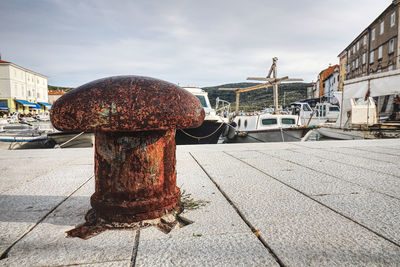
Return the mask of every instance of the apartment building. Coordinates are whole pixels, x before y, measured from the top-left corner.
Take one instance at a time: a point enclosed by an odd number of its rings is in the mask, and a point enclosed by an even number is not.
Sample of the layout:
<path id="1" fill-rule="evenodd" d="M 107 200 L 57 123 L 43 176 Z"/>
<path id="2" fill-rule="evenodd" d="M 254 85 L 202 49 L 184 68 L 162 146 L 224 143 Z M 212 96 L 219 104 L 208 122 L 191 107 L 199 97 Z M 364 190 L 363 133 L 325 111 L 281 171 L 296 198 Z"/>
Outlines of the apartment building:
<path id="1" fill-rule="evenodd" d="M 399 69 L 399 54 L 400 48 L 398 38 L 400 29 L 399 25 L 399 0 L 394 0 L 375 20 L 352 41 L 339 55 L 339 59 L 341 68 L 340 73 L 344 73 L 340 77 L 339 91 L 343 88 L 343 81 L 361 77 L 373 74 L 392 70 Z"/>
<path id="2" fill-rule="evenodd" d="M 47 77 L 41 74 L 32 71 L 7 61 L 0 60 L 0 111 L 7 113 L 19 112 L 25 114 L 37 114 L 41 112 L 47 112 L 51 106 L 48 102 L 48 93 Z"/>

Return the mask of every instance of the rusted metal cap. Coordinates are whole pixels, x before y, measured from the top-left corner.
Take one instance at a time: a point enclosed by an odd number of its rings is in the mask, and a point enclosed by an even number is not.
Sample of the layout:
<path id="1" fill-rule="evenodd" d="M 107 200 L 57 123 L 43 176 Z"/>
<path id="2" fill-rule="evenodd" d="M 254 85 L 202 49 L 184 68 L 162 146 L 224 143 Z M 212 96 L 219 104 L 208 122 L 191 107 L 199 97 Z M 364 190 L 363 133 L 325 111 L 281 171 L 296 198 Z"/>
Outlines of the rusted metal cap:
<path id="1" fill-rule="evenodd" d="M 57 100 L 53 105 L 51 111 L 51 121 L 55 128 L 64 131 L 116 131 L 120 132 L 143 131 L 194 128 L 201 125 L 205 115 L 202 106 L 196 97 L 178 86 L 168 82 L 148 77 L 129 75 L 131 76 L 117 76 L 100 79 L 83 85 L 69 92 Z"/>

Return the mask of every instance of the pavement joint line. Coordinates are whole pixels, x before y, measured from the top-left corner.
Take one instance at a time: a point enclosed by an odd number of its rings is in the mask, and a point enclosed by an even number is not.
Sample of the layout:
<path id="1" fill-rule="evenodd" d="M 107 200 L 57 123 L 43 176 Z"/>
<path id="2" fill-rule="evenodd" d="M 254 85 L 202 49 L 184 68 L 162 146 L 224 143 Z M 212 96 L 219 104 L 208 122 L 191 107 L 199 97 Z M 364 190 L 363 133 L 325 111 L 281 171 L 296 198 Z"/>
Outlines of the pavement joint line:
<path id="1" fill-rule="evenodd" d="M 68 199 L 81 188 L 95 176 L 93 175 L 92 175 L 64 199 L 57 204 L 40 219 L 35 223 L 33 224 L 22 234 L 10 245 L 4 250 L 1 252 L 0 257 L 0 261 L 6 258 L 7 258 L 8 254 L 13 247 L 22 239 L 28 234 L 35 228 L 44 220 L 55 210 Z"/>
<path id="2" fill-rule="evenodd" d="M 134 241 L 134 246 L 132 251 L 132 255 L 130 265 L 130 267 L 134 267 L 136 264 L 136 260 L 139 246 L 140 234 L 140 230 L 136 230 L 136 233 Z"/>
<path id="3" fill-rule="evenodd" d="M 285 267 L 285 264 L 281 261 L 277 255 L 264 239 L 259 233 L 259 232 L 244 215 L 229 197 L 215 181 L 209 174 L 205 169 L 197 160 L 194 155 L 190 152 L 189 153 L 190 155 L 212 182 L 217 188 L 223 196 L 236 212 L 243 221 L 244 221 L 251 231 L 257 238 L 262 244 L 281 267 Z"/>
<path id="4" fill-rule="evenodd" d="M 226 154 L 251 167 L 269 177 L 288 187 L 293 190 L 299 193 L 313 201 L 341 216 L 356 224 L 365 229 L 373 233 L 379 237 L 384 239 L 385 240 L 398 247 L 400 247 L 400 244 L 399 244 L 392 240 L 373 230 L 367 226 L 364 225 L 359 222 L 356 221 L 350 217 L 330 207 L 318 200 L 288 184 L 269 174 L 261 170 L 247 162 L 228 153 L 224 151 Z"/>
<path id="5" fill-rule="evenodd" d="M 349 163 L 343 162 L 325 157 L 319 155 L 317 156 L 323 159 L 331 161 L 349 166 L 360 168 L 378 173 L 379 174 L 381 173 L 398 178 L 400 178 L 400 176 L 389 173 L 383 171 L 379 171 L 379 173 L 377 170 L 368 168 L 368 167 L 354 165 Z M 287 149 L 291 151 L 291 152 L 298 153 L 318 158 L 316 156 L 303 153 L 299 150 Z M 333 151 L 329 151 L 323 150 L 327 152 L 336 153 Z M 391 164 L 395 165 L 394 163 Z"/>
<path id="6" fill-rule="evenodd" d="M 121 262 L 125 262 L 128 260 L 124 259 L 117 259 L 115 260 L 111 260 L 101 261 L 95 262 L 97 261 L 91 262 L 73 263 L 58 265 L 45 265 L 45 267 L 59 267 L 76 266 L 80 266 L 85 265 L 85 266 L 89 265 L 109 263 Z"/>
<path id="7" fill-rule="evenodd" d="M 389 161 L 381 160 L 372 158 L 364 157 L 359 155 L 355 155 L 350 153 L 346 153 L 337 151 L 330 150 L 333 148 L 323 148 L 317 147 L 313 148 L 296 144 L 294 145 L 304 148 L 306 148 L 318 150 L 322 150 L 330 152 L 332 152 L 345 155 L 354 156 L 355 156 L 369 160 L 373 160 L 375 161 L 389 163 L 393 164 L 393 162 Z M 337 148 L 344 148 L 357 150 L 356 148 L 352 147 L 334 147 Z M 373 153 L 372 151 L 371 153 Z"/>
<path id="8" fill-rule="evenodd" d="M 400 198 L 396 196 L 394 196 L 384 192 L 378 191 L 375 189 L 362 184 L 358 184 L 358 183 L 347 180 L 333 175 L 327 172 L 325 172 L 318 170 L 312 168 L 301 164 L 290 160 L 284 159 L 265 153 L 261 151 L 258 151 L 259 153 L 270 156 L 273 158 L 293 164 L 322 174 L 327 175 L 335 179 L 342 181 L 365 188 L 372 191 L 372 192 L 384 195 L 385 196 L 398 200 L 400 200 Z"/>
<path id="9" fill-rule="evenodd" d="M 373 153 L 377 153 L 375 152 L 370 150 L 359 148 L 353 148 L 356 150 L 368 152 Z M 383 152 L 379 152 L 379 154 L 383 154 L 393 156 L 397 156 L 399 157 L 400 155 L 393 154 L 391 153 Z"/>

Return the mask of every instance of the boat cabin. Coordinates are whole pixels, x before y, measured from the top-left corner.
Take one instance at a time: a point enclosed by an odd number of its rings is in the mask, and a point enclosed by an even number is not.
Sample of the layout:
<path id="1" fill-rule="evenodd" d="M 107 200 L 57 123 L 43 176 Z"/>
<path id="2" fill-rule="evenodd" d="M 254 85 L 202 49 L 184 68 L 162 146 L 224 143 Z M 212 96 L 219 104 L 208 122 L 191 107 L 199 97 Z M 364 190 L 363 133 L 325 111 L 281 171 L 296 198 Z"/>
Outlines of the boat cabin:
<path id="1" fill-rule="evenodd" d="M 251 115 L 243 115 L 235 117 L 234 120 L 237 126 L 237 131 L 245 131 L 262 130 L 269 129 L 286 128 L 295 127 L 299 126 L 298 121 L 298 116 L 290 115 L 277 115 L 265 113 L 257 116 Z"/>

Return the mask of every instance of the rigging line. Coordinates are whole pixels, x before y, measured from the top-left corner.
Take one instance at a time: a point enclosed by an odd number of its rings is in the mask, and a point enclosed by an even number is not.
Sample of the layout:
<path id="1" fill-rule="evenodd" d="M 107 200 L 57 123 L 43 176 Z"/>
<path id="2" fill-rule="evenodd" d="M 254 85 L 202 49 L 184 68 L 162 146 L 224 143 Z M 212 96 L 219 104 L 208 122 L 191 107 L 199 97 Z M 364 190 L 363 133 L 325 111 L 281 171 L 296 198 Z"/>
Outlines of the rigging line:
<path id="1" fill-rule="evenodd" d="M 198 140 L 204 139 L 209 137 L 215 134 L 215 133 L 226 123 L 222 122 L 217 129 L 210 134 L 209 134 L 205 136 L 200 137 L 194 136 L 186 132 L 182 129 L 178 129 L 182 132 L 188 136 Z"/>

